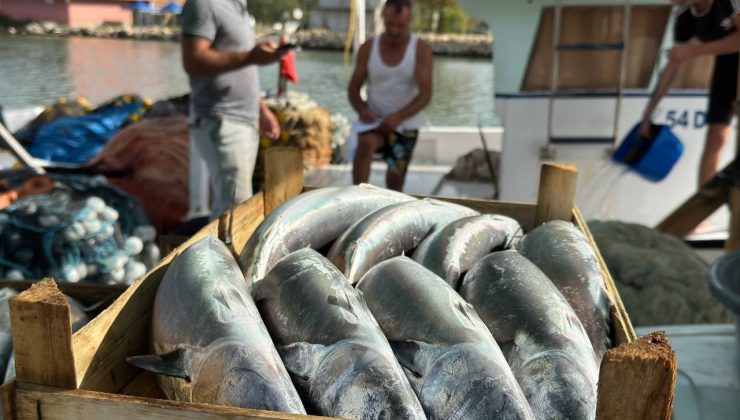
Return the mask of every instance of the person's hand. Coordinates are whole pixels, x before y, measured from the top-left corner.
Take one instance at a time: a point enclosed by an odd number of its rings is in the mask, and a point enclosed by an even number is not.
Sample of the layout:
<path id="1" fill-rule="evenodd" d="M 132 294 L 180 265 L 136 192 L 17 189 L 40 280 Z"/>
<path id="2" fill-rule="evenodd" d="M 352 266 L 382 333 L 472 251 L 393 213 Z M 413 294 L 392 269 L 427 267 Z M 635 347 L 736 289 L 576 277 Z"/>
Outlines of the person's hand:
<path id="1" fill-rule="evenodd" d="M 271 139 L 277 139 L 281 133 L 281 129 L 278 120 L 272 112 L 268 107 L 263 105 L 264 106 L 260 106 L 260 112 L 259 127 L 261 135 Z"/>
<path id="2" fill-rule="evenodd" d="M 377 114 L 373 112 L 373 111 L 366 107 L 365 107 L 362 112 L 359 113 L 359 119 L 364 123 L 372 123 L 377 122 L 378 118 Z"/>
<path id="3" fill-rule="evenodd" d="M 391 132 L 395 130 L 399 126 L 402 121 L 400 117 L 396 114 L 391 114 L 384 118 L 379 125 L 378 130 L 382 132 Z"/>
<path id="4" fill-rule="evenodd" d="M 248 64 L 261 65 L 267 65 L 278 61 L 291 50 L 287 49 L 278 49 L 274 43 L 270 42 L 264 42 L 256 45 L 248 54 Z"/>
<path id="5" fill-rule="evenodd" d="M 682 63 L 691 58 L 695 56 L 695 45 L 684 44 L 686 45 L 677 45 L 669 50 L 668 55 L 669 60 L 673 62 L 678 64 Z"/>
<path id="6" fill-rule="evenodd" d="M 649 118 L 647 118 L 642 121 L 638 133 L 639 137 L 647 139 L 650 139 L 652 135 L 652 124 Z"/>

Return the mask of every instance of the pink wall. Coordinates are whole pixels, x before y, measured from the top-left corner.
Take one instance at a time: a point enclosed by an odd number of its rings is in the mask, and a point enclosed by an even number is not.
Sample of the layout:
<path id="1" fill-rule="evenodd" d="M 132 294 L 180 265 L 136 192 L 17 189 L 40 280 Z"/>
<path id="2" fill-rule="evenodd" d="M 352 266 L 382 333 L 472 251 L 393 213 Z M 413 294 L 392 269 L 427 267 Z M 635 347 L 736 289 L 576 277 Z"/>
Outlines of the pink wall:
<path id="1" fill-rule="evenodd" d="M 0 0 L 0 13 L 17 20 L 21 20 L 50 21 L 65 24 L 69 24 L 69 19 L 68 6 L 64 0 L 56 0 L 52 5 L 43 0 Z"/>
<path id="2" fill-rule="evenodd" d="M 126 8 L 132 3 L 122 1 L 73 1 L 70 5 L 70 11 L 69 26 L 85 26 L 96 25 L 105 22 L 112 22 L 128 24 L 132 24 L 132 11 Z"/>

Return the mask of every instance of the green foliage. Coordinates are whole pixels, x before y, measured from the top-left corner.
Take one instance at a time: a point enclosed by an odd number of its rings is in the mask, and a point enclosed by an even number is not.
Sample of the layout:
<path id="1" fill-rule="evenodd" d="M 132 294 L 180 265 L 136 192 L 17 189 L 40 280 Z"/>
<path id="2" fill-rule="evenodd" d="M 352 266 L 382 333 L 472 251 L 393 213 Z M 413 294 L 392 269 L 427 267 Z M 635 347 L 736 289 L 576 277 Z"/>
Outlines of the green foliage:
<path id="1" fill-rule="evenodd" d="M 248 0 L 247 5 L 249 12 L 259 23 L 266 24 L 270 24 L 281 21 L 285 12 L 289 14 L 296 8 L 301 8 L 304 12 L 304 22 L 305 16 L 318 2 L 318 0 Z"/>
<path id="2" fill-rule="evenodd" d="M 470 19 L 464 11 L 456 7 L 445 7 L 441 10 L 438 32 L 441 33 L 463 33 L 468 32 Z"/>
<path id="3" fill-rule="evenodd" d="M 412 30 L 418 32 L 455 33 L 464 33 L 473 27 L 472 20 L 457 4 L 457 0 L 412 0 L 413 13 Z"/>

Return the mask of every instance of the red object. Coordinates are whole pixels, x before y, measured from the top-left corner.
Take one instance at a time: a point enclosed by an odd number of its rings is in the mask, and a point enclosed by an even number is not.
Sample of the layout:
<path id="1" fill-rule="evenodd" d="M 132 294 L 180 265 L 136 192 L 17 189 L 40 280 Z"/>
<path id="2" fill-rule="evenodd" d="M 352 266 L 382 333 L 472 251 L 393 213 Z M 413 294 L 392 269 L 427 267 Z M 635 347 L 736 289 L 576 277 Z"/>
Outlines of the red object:
<path id="1" fill-rule="evenodd" d="M 281 58 L 280 65 L 280 77 L 290 82 L 295 85 L 298 84 L 298 79 L 297 68 L 296 68 L 294 52 L 290 51 Z M 280 46 L 285 45 L 288 43 L 283 39 L 280 40 Z"/>

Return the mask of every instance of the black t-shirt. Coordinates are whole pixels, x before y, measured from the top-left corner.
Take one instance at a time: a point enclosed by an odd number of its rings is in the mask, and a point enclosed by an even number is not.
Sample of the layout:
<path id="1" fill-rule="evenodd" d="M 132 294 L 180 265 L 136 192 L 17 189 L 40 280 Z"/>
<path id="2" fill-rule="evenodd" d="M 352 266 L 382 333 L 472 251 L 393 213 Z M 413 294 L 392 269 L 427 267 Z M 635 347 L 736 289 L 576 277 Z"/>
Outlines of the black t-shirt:
<path id="1" fill-rule="evenodd" d="M 689 6 L 683 6 L 678 10 L 674 30 L 674 41 L 678 43 L 684 43 L 695 37 L 704 42 L 714 41 L 722 38 L 736 31 L 734 26 L 733 17 L 740 9 L 740 2 L 737 0 L 713 0 L 709 10 L 704 13 L 695 13 Z"/>

